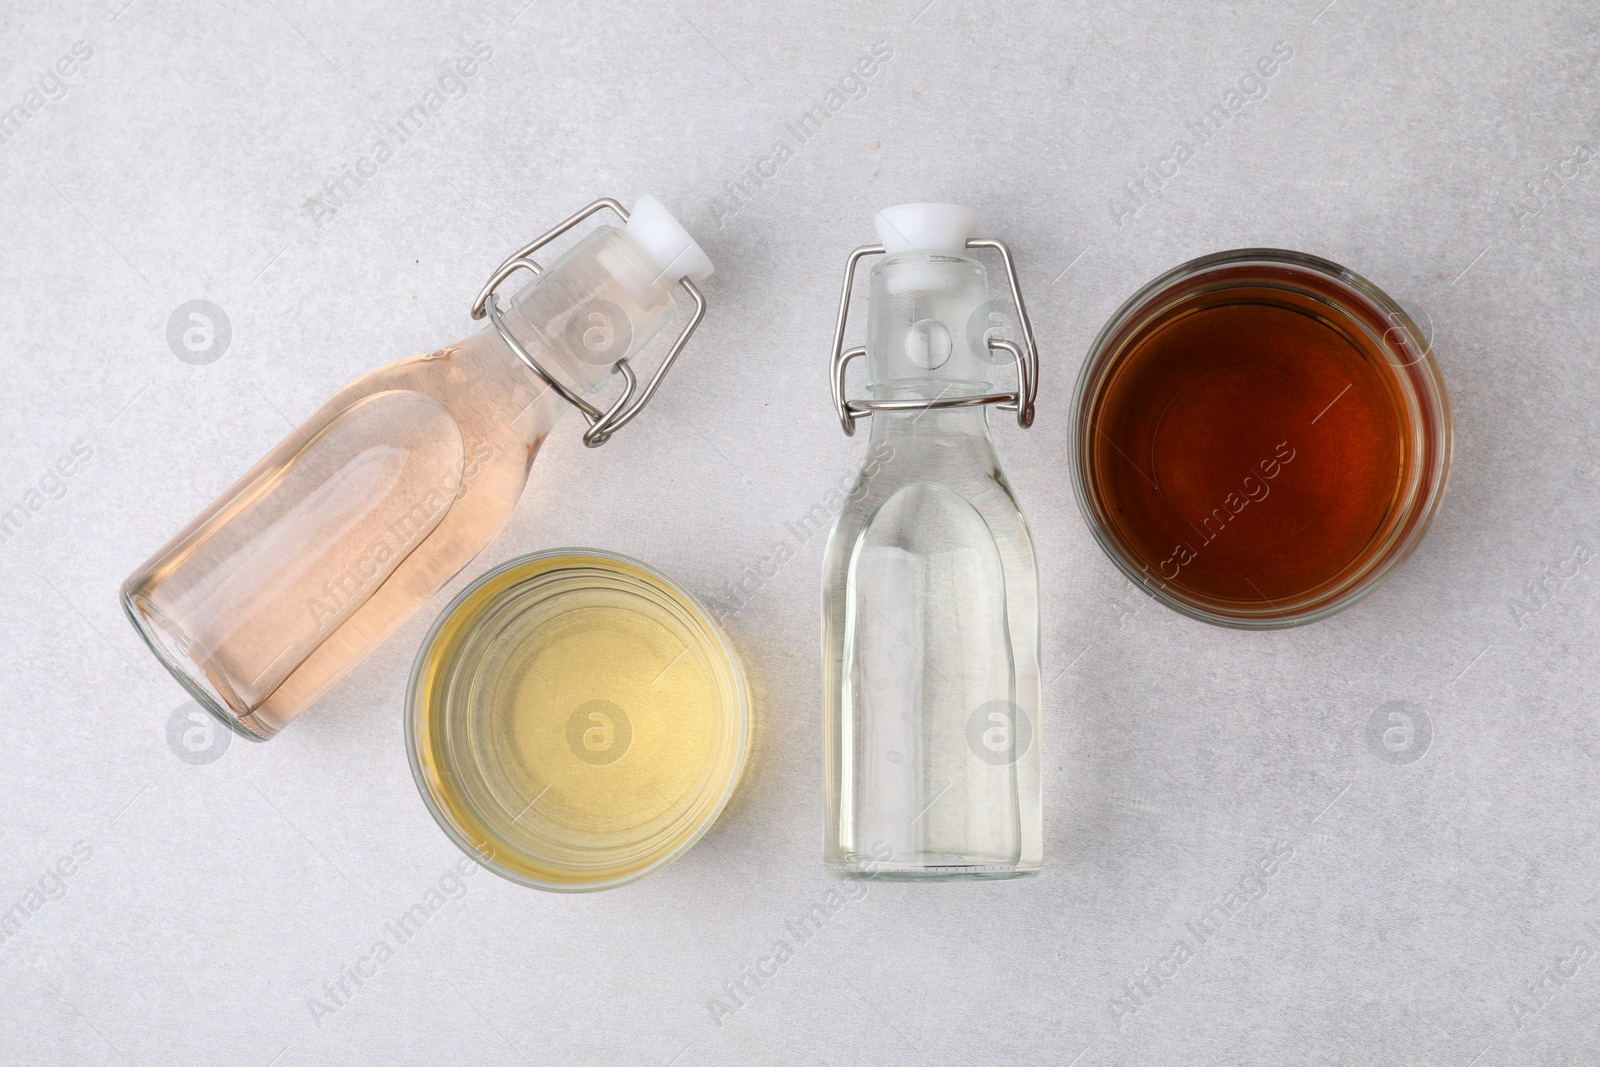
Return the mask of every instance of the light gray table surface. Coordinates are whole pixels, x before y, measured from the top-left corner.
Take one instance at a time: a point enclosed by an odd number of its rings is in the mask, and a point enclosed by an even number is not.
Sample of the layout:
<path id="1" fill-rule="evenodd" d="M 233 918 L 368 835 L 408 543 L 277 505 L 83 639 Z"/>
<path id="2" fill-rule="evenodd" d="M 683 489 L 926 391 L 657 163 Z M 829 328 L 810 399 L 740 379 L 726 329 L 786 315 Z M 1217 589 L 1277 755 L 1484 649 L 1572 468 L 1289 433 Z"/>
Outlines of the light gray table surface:
<path id="1" fill-rule="evenodd" d="M 1595 278 L 1600 272 L 1600 17 L 1592 3 L 997 4 L 955 0 L 447 4 L 98 0 L 0 11 L 0 346 L 0 511 L 24 508 L 0 543 L 0 909 L 0 1062 L 71 1064 L 524 1064 L 1589 1065 L 1600 1061 L 1600 902 L 1596 858 L 1600 607 Z M 1043 356 L 1036 428 L 996 425 L 997 444 L 1038 542 L 1043 614 L 1046 863 L 1036 879 L 987 885 L 875 885 L 838 908 L 821 865 L 820 535 L 796 537 L 795 523 L 846 485 L 866 446 L 839 433 L 825 371 L 842 265 L 881 207 L 917 199 L 967 203 L 1014 249 Z M 584 450 L 573 417 L 552 436 L 513 520 L 470 568 L 277 740 L 195 755 L 168 732 L 185 699 L 120 617 L 118 583 L 333 390 L 371 366 L 470 334 L 468 303 L 502 255 L 594 197 L 647 192 L 677 211 L 716 262 L 705 323 L 652 407 L 606 447 Z M 1283 633 L 1234 633 L 1181 618 L 1132 589 L 1089 538 L 1065 475 L 1072 382 L 1096 330 L 1141 283 L 1196 254 L 1254 245 L 1303 249 L 1351 266 L 1397 297 L 1430 332 L 1454 402 L 1456 447 L 1449 495 L 1420 551 L 1373 597 L 1329 621 Z M 407 669 L 444 599 L 490 565 L 539 548 L 584 544 L 642 557 L 714 601 L 786 543 L 794 552 L 728 624 L 752 680 L 757 730 L 747 776 L 721 821 L 686 857 L 631 887 L 577 897 L 542 894 L 481 873 L 359 984 L 341 976 L 459 860 L 416 795 L 400 730 Z M 219 307 L 229 329 L 200 363 L 177 358 L 168 325 L 193 300 Z M 377 141 L 473 47 L 490 52 L 470 76 L 447 80 L 423 130 L 371 165 Z M 1223 129 L 1172 165 L 1175 146 L 1230 91 L 1242 94 Z M 1368 738 L 1393 710 L 1409 717 L 1414 745 L 1397 755 Z M 1127 186 L 1160 170 L 1160 194 L 1132 213 Z M 818 905 L 828 922 L 803 942 L 785 924 Z M 826 119 L 804 140 L 789 125 L 814 107 Z M 1276 47 L 1291 54 L 1267 78 L 1250 73 Z"/>

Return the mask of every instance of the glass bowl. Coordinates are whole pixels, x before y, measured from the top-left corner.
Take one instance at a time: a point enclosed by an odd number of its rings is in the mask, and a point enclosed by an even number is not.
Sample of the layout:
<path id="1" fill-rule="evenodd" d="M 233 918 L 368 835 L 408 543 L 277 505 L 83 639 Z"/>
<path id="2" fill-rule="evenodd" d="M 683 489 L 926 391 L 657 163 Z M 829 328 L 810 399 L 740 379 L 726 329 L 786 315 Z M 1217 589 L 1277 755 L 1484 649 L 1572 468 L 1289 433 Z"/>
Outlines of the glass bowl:
<path id="1" fill-rule="evenodd" d="M 490 870 L 522 885 L 558 892 L 597 890 L 629 883 L 680 856 L 704 834 L 729 801 L 742 771 L 751 733 L 748 691 L 736 653 L 715 621 L 689 592 L 658 571 L 630 558 L 595 550 L 564 549 L 515 558 L 476 579 L 441 613 L 418 653 L 408 690 L 405 732 L 411 768 L 424 801 L 443 830 L 463 851 Z"/>
<path id="2" fill-rule="evenodd" d="M 1345 609 L 1376 589 L 1416 548 L 1444 497 L 1451 450 L 1451 418 L 1446 388 L 1428 339 L 1399 304 L 1362 276 L 1327 260 L 1299 252 L 1252 248 L 1211 254 L 1176 267 L 1147 284 L 1122 305 L 1096 338 L 1079 375 L 1073 400 L 1071 475 L 1076 499 L 1093 536 L 1115 565 L 1151 596 L 1180 613 L 1218 626 L 1269 630 L 1308 623 Z M 1252 363 L 1230 387 L 1237 402 L 1225 412 L 1210 413 L 1216 438 L 1226 444 L 1230 426 L 1243 434 L 1283 412 L 1251 404 L 1251 374 L 1309 375 L 1312 351 L 1336 352 L 1363 379 L 1365 396 L 1385 396 L 1393 424 L 1374 423 L 1393 444 L 1399 467 L 1377 465 L 1378 483 L 1367 487 L 1377 503 L 1364 514 L 1347 551 L 1327 550 L 1325 559 L 1307 546 L 1317 541 L 1317 480 L 1350 473 L 1357 437 L 1340 440 L 1331 429 L 1345 414 L 1301 430 L 1302 452 L 1319 458 L 1296 469 L 1301 503 L 1312 521 L 1297 545 L 1293 536 L 1251 558 L 1240 544 L 1220 537 L 1220 527 L 1244 514 L 1254 486 L 1266 498 L 1265 471 L 1278 469 L 1270 454 L 1246 467 L 1240 491 L 1212 501 L 1191 491 L 1186 512 L 1175 502 L 1216 452 L 1182 449 L 1155 438 L 1176 421 L 1177 394 L 1159 391 L 1160 374 L 1183 374 L 1173 331 L 1206 329 L 1196 315 L 1241 314 L 1262 307 L 1292 327 L 1283 337 L 1327 333 L 1327 348 L 1262 345 L 1259 339 L 1273 334 L 1242 335 L 1237 350 L 1224 347 L 1233 339 L 1224 326 L 1215 331 L 1217 359 Z M 1180 530 L 1164 542 L 1129 518 L 1135 509 L 1119 497 L 1117 463 L 1135 470 L 1151 488 L 1140 505 L 1148 515 L 1166 508 L 1163 531 Z M 1218 560 L 1228 558 L 1248 583 L 1252 566 L 1305 564 L 1270 593 L 1229 588 Z M 1138 381 L 1152 399 L 1140 421 L 1125 416 L 1134 387 Z M 1208 550 L 1216 554 L 1205 561 L 1221 577 L 1205 583 L 1192 578 L 1205 568 L 1186 565 Z M 1106 425 L 1140 428 L 1120 443 L 1106 434 Z M 1246 319 L 1213 318 L 1211 323 L 1244 323 Z M 1385 480 L 1394 471 L 1392 491 Z"/>

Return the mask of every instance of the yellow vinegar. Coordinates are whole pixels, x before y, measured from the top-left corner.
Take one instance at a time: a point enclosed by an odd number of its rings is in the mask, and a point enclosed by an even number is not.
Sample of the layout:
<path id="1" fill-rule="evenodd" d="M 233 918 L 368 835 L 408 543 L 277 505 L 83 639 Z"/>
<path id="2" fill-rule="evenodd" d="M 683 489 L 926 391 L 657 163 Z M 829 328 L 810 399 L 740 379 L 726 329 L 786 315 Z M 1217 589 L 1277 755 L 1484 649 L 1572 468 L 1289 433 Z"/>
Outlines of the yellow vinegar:
<path id="1" fill-rule="evenodd" d="M 485 865 L 522 883 L 559 891 L 602 888 L 631 880 L 682 854 L 720 813 L 736 783 L 749 739 L 745 686 L 735 655 L 717 625 L 689 593 L 642 563 L 603 553 L 563 551 L 518 559 L 482 577 L 447 608 L 418 656 L 409 703 L 408 739 L 422 795 L 447 833 Z"/>

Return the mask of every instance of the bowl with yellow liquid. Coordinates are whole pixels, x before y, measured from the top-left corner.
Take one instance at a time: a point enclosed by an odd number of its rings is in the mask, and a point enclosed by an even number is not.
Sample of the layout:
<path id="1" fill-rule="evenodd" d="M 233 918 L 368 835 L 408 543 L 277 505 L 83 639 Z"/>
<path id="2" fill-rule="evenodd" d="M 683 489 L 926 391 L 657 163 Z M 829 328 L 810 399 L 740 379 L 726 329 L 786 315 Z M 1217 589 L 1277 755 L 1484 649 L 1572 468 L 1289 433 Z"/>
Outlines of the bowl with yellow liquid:
<path id="1" fill-rule="evenodd" d="M 562 549 L 517 558 L 484 574 L 459 594 L 438 618 L 418 654 L 408 689 L 406 735 L 409 758 L 422 797 L 444 832 L 481 865 L 515 882 L 548 891 L 577 892 L 614 887 L 637 879 L 678 857 L 700 838 L 727 805 L 740 776 L 751 736 L 748 690 L 736 653 L 715 620 L 689 592 L 655 569 L 623 556 L 589 549 Z"/>

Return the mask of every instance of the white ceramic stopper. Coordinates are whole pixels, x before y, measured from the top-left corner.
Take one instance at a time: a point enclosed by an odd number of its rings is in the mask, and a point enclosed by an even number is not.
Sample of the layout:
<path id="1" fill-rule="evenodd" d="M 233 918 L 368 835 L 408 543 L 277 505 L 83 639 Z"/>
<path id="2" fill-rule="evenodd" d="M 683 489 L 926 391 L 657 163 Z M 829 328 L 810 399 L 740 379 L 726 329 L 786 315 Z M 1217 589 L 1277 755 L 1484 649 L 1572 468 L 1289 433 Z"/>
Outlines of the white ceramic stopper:
<path id="1" fill-rule="evenodd" d="M 976 236 L 979 219 L 976 211 L 955 205 L 932 203 L 917 203 L 894 206 L 879 212 L 874 220 L 879 239 L 888 255 L 914 250 L 925 252 L 962 253 L 967 240 Z"/>
<path id="2" fill-rule="evenodd" d="M 661 277 L 670 284 L 676 284 L 681 278 L 688 277 L 691 281 L 698 282 L 710 276 L 714 268 L 708 257 L 688 232 L 656 198 L 646 195 L 638 199 L 631 211 L 624 231 L 645 253 L 661 272 Z"/>

